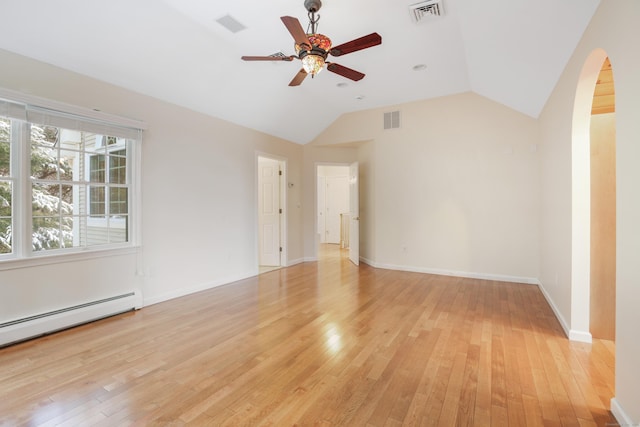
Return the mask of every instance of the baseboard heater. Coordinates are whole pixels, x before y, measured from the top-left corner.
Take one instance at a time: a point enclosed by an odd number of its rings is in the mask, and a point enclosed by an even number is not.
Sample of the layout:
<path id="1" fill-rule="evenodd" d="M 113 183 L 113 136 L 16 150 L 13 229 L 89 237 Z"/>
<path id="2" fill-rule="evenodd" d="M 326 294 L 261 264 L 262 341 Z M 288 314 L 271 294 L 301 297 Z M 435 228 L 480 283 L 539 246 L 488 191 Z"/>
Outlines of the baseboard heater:
<path id="1" fill-rule="evenodd" d="M 141 293 L 137 290 L 118 295 L 64 308 L 9 321 L 0 324 L 0 347 L 2 347 L 22 341 L 62 330 L 67 328 L 143 307 Z"/>

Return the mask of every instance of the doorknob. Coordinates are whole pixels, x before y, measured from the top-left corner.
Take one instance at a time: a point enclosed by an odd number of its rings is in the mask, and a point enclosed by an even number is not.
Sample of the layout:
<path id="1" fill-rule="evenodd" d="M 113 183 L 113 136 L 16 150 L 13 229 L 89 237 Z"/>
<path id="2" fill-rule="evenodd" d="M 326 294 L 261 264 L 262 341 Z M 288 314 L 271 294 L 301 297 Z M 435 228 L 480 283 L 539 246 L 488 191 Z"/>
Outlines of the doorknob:
<path id="1" fill-rule="evenodd" d="M 354 217 L 353 220 L 359 221 L 359 217 Z"/>

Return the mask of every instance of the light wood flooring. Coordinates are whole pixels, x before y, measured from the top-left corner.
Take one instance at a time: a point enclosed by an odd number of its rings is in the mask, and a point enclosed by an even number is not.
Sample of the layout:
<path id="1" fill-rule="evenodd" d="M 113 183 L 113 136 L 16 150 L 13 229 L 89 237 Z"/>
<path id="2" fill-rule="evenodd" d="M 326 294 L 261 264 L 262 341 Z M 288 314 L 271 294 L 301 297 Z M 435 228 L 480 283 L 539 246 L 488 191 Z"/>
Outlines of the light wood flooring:
<path id="1" fill-rule="evenodd" d="M 613 391 L 614 344 L 596 339 L 592 345 L 569 342 L 537 286 L 393 271 L 352 265 L 336 247 L 325 247 L 322 262 L 301 264 L 89 324 L 0 350 L 0 425 L 5 426 L 252 426 L 603 426 L 616 423 L 608 410 Z"/>

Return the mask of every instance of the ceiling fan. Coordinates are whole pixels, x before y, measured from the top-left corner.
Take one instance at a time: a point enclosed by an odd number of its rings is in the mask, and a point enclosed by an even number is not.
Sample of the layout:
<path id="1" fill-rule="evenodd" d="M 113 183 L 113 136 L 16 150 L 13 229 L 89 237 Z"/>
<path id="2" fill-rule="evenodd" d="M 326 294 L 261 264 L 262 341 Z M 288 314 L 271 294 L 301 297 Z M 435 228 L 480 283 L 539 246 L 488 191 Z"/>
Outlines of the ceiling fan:
<path id="1" fill-rule="evenodd" d="M 326 61 L 328 55 L 339 56 L 358 51 L 381 44 L 382 39 L 379 34 L 373 33 L 334 47 L 331 46 L 331 41 L 327 36 L 317 33 L 317 27 L 320 15 L 315 16 L 321 6 L 321 0 L 305 0 L 304 5 L 308 12 L 310 22 L 306 33 L 303 29 L 298 19 L 290 16 L 280 17 L 295 42 L 296 55 L 287 56 L 281 53 L 268 56 L 242 56 L 241 59 L 248 61 L 293 61 L 294 58 L 302 61 L 302 68 L 290 82 L 288 86 L 299 86 L 309 73 L 314 76 L 325 67 L 332 72 L 355 81 L 361 80 L 365 74 L 336 63 Z"/>

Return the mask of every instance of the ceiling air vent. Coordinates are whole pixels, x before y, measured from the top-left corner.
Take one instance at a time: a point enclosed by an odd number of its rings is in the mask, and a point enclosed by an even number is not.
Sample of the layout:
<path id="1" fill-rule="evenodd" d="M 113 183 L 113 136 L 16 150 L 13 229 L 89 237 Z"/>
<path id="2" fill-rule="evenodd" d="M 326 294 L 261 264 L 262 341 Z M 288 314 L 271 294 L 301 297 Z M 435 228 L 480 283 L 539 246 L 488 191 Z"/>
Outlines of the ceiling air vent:
<path id="1" fill-rule="evenodd" d="M 396 129 L 400 127 L 400 112 L 398 111 L 394 111 L 392 112 L 388 112 L 384 113 L 384 128 L 385 130 L 390 129 Z"/>
<path id="2" fill-rule="evenodd" d="M 245 26 L 230 15 L 228 14 L 216 20 L 217 22 L 231 32 L 236 33 L 247 28 Z"/>
<path id="3" fill-rule="evenodd" d="M 409 8 L 414 22 L 418 23 L 427 18 L 439 17 L 444 15 L 444 11 L 443 6 L 441 0 L 429 0 L 418 3 L 410 5 Z"/>

